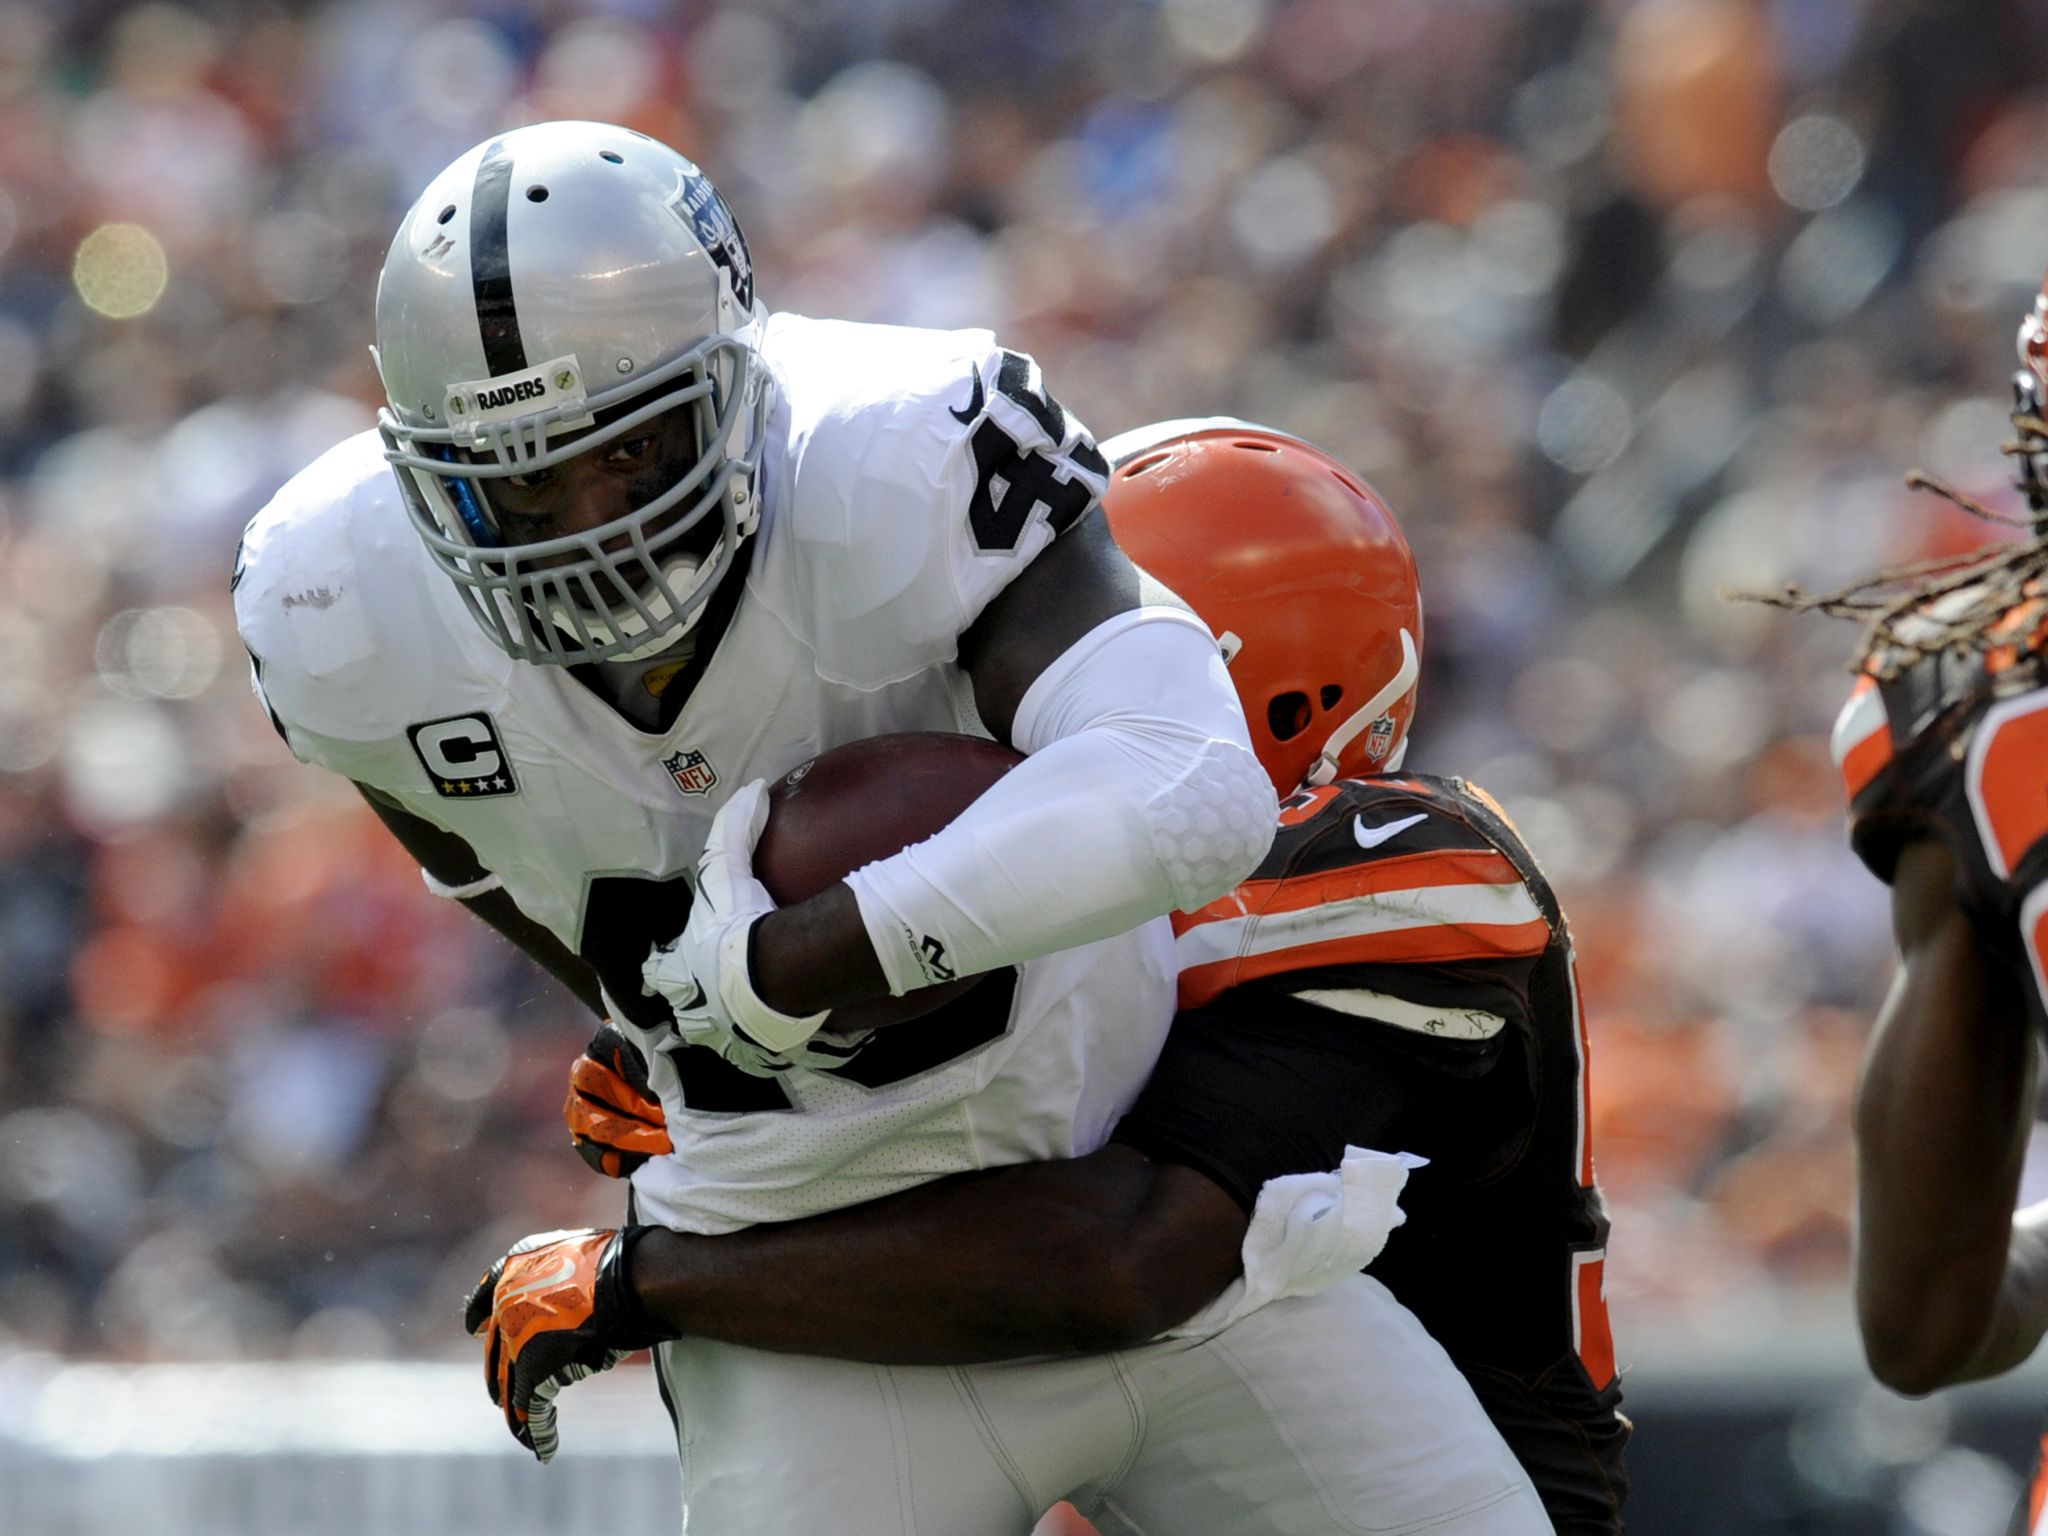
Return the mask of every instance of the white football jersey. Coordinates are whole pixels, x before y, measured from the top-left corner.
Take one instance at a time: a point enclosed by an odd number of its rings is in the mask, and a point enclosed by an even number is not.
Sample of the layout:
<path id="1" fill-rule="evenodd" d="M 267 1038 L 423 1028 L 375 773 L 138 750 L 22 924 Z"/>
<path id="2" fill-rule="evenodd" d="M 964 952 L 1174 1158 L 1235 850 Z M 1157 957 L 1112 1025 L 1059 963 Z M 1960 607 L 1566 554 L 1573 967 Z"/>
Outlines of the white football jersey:
<path id="1" fill-rule="evenodd" d="M 681 931 L 708 822 L 733 789 L 851 740 L 905 730 L 983 731 L 957 657 L 958 638 L 1002 587 L 1102 493 L 1101 461 L 1083 427 L 1043 394 L 1034 365 L 981 331 L 933 332 L 783 316 L 770 320 L 763 351 L 777 389 L 762 466 L 762 514 L 740 603 L 669 729 L 639 728 L 561 668 L 511 661 L 483 632 L 420 545 L 374 431 L 347 440 L 293 479 L 250 524 L 237 565 L 234 599 L 261 697 L 297 756 L 380 790 L 413 814 L 461 837 L 529 915 L 590 962 L 650 1058 L 676 1150 L 635 1177 L 642 1216 L 703 1232 L 834 1208 L 962 1169 L 1085 1152 L 1100 1144 L 1149 1071 L 1172 1015 L 1172 943 L 1165 921 L 992 978 L 943 1013 L 881 1032 L 844 1073 L 747 1077 L 709 1051 L 675 1042 L 665 1004 L 642 993 L 639 970 L 651 944 Z"/>

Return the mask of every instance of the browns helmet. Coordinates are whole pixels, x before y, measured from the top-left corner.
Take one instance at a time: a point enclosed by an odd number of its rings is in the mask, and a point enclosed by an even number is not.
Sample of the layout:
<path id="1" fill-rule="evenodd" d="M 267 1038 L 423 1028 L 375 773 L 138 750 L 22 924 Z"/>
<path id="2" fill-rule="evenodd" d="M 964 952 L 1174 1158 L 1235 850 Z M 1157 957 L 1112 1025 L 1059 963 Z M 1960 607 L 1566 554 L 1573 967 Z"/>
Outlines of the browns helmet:
<path id="1" fill-rule="evenodd" d="M 1422 631 L 1421 602 L 1414 560 L 1401 529 L 1377 494 L 1342 464 L 1308 443 L 1271 429 L 1227 418 L 1171 421 L 1128 432 L 1101 445 L 1113 466 L 1105 506 L 1115 538 L 1138 566 L 1185 601 L 1218 636 L 1248 719 L 1255 747 L 1278 792 L 1398 768 L 1413 715 Z"/>

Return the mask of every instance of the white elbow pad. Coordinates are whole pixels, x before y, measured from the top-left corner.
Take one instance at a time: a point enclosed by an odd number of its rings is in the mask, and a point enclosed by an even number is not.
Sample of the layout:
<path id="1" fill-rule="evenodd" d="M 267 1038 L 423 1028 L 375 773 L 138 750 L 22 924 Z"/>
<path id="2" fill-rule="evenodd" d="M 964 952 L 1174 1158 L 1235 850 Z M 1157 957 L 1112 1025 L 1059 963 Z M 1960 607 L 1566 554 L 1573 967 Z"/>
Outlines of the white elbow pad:
<path id="1" fill-rule="evenodd" d="M 848 879 L 893 992 L 937 981 L 928 957 L 943 952 L 949 972 L 965 975 L 1106 938 L 1179 907 L 1200 907 L 1245 877 L 1269 848 L 1277 826 L 1275 795 L 1250 746 L 1242 713 L 1212 636 L 1186 615 L 1155 607 L 1117 616 L 1083 637 L 1032 685 L 1018 711 L 1013 738 L 1029 757 L 936 836 L 856 872 Z"/>
<path id="2" fill-rule="evenodd" d="M 1258 864 L 1276 836 L 1277 803 L 1269 780 L 1251 746 L 1242 710 L 1216 640 L 1198 618 L 1183 609 L 1151 606 L 1118 616 L 1097 627 L 1048 668 L 1028 691 L 1017 712 L 1015 735 L 1019 749 L 1031 752 L 1083 730 L 1121 726 L 1127 737 L 1143 731 L 1156 739 L 1155 768 L 1174 769 L 1143 798 L 1140 820 L 1172 898 L 1170 908 L 1190 911 L 1227 892 Z"/>
<path id="3" fill-rule="evenodd" d="M 1213 739 L 1203 744 L 1197 760 L 1184 775 L 1158 790 L 1149 801 L 1146 821 L 1155 854 L 1171 885 L 1174 910 L 1191 911 L 1227 893 L 1255 868 L 1273 843 L 1276 830 L 1276 802 L 1268 776 L 1249 748 Z"/>

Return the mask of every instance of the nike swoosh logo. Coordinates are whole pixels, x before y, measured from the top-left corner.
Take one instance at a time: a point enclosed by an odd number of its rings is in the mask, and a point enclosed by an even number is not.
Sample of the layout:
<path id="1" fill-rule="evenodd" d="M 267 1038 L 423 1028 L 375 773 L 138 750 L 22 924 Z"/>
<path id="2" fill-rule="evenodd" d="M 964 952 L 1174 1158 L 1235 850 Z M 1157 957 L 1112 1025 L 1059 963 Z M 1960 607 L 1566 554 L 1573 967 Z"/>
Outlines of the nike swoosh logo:
<path id="1" fill-rule="evenodd" d="M 510 1291 L 501 1294 L 497 1299 L 499 1304 L 529 1293 L 555 1287 L 573 1279 L 575 1272 L 575 1264 L 573 1258 L 565 1256 L 557 1270 Z"/>
<path id="2" fill-rule="evenodd" d="M 965 410 L 949 408 L 949 412 L 955 419 L 963 424 L 969 423 L 979 415 L 985 402 L 985 391 L 982 379 L 977 365 L 973 377 L 973 391 Z"/>
<path id="3" fill-rule="evenodd" d="M 699 981 L 692 977 L 692 995 L 679 1003 L 668 999 L 653 986 L 643 981 L 641 991 L 644 996 L 659 999 L 669 1004 L 673 1016 L 696 1009 L 704 1003 L 706 995 Z"/>
<path id="4" fill-rule="evenodd" d="M 1376 827 L 1368 827 L 1361 816 L 1354 816 L 1353 833 L 1358 846 L 1364 849 L 1373 849 L 1388 841 L 1402 831 L 1428 819 L 1427 813 L 1418 813 L 1409 817 Z"/>

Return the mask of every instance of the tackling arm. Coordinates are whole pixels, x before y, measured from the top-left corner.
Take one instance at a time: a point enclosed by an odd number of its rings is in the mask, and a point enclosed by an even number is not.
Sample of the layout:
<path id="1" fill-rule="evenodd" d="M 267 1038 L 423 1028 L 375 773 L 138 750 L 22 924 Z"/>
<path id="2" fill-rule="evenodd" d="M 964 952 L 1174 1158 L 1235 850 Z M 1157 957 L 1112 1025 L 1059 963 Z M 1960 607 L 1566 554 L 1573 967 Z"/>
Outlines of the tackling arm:
<path id="1" fill-rule="evenodd" d="M 460 900 L 465 907 L 540 965 L 601 1019 L 606 1013 L 596 974 L 582 959 L 567 949 L 552 932 L 530 919 L 501 887 L 495 887 Z M 487 873 L 464 840 L 404 810 L 395 800 L 358 781 L 356 787 L 386 827 L 437 885 L 458 890 L 487 878 Z"/>
<path id="2" fill-rule="evenodd" d="M 1901 851 L 1893 887 L 1893 920 L 1902 963 L 1866 1051 L 1855 1107 L 1858 1219 L 1855 1286 L 1859 1324 L 1872 1372 L 1888 1386 L 1914 1394 L 2008 1370 L 2030 1354 L 2048 1327 L 2048 1204 L 2013 1213 L 2034 1097 L 2035 1053 L 2024 1004 L 2008 966 L 1983 948 L 1955 899 L 1955 862 L 1946 842 L 1923 836 Z"/>
<path id="3" fill-rule="evenodd" d="M 1231 1281 L 1246 1226 L 1244 1214 L 1215 1184 L 1185 1168 L 1152 1164 L 1128 1148 L 1110 1147 L 1086 1159 L 1006 1168 L 940 1181 L 864 1207 L 707 1238 L 652 1227 L 541 1233 L 523 1240 L 488 1270 L 467 1299 L 464 1325 L 486 1342 L 486 1386 L 514 1436 L 546 1462 L 558 1445 L 554 1399 L 561 1389 L 656 1341 L 690 1335 L 771 1350 L 889 1364 L 965 1364 L 1022 1357 L 1100 1352 L 1140 1343 L 1193 1313 Z"/>
<path id="4" fill-rule="evenodd" d="M 1190 1317 L 1227 1286 L 1238 1270 L 1248 1216 L 1218 1185 L 1187 1167 L 1150 1161 L 1129 1147 L 1113 1145 L 1084 1158 L 1010 1167 L 938 1181 L 865 1206 L 709 1238 L 651 1229 L 632 1246 L 631 1281 L 648 1316 L 676 1332 L 766 1349 L 891 1364 L 962 1364 L 1027 1356 L 1093 1353 L 1136 1345 Z"/>

